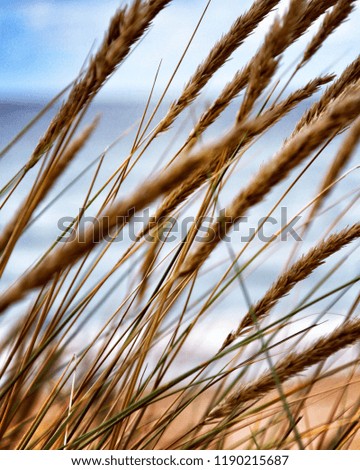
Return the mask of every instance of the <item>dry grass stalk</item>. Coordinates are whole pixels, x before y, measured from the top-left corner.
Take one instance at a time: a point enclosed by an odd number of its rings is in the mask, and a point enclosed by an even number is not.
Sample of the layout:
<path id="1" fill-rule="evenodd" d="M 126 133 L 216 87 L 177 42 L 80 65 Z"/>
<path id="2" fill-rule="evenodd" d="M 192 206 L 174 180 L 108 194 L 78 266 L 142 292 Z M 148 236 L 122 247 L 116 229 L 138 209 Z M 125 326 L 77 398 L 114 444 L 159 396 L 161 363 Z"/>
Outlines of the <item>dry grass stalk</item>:
<path id="1" fill-rule="evenodd" d="M 48 281 L 58 272 L 71 265 L 82 256 L 87 253 L 106 237 L 111 236 L 112 231 L 127 223 L 135 212 L 141 210 L 160 196 L 169 192 L 178 185 L 179 180 L 183 174 L 196 173 L 198 169 L 221 152 L 237 139 L 237 134 L 232 132 L 215 145 L 207 147 L 196 153 L 173 164 L 169 169 L 150 181 L 145 182 L 141 187 L 141 191 L 136 191 L 127 199 L 118 201 L 112 204 L 92 225 L 85 233 L 81 235 L 81 241 L 76 238 L 68 242 L 47 257 L 38 265 L 22 277 L 16 284 L 3 294 L 0 300 L 0 312 L 4 311 L 9 305 L 23 297 L 27 291 L 44 284 Z"/>
<path id="2" fill-rule="evenodd" d="M 141 265 L 140 273 L 142 280 L 139 292 L 139 296 L 142 297 L 145 292 L 146 291 L 150 274 L 155 264 L 160 248 L 160 244 L 163 243 L 160 236 L 162 231 L 162 226 L 156 225 L 153 229 L 149 229 L 145 228 L 144 232 L 141 234 L 144 235 L 148 232 L 146 231 L 149 230 L 150 240 L 148 248 L 145 253 L 143 261 Z"/>
<path id="3" fill-rule="evenodd" d="M 241 322 L 237 330 L 229 335 L 224 343 L 223 348 L 229 345 L 243 333 L 245 329 L 266 317 L 281 298 L 287 295 L 296 284 L 306 278 L 317 268 L 324 263 L 327 258 L 360 236 L 360 224 L 356 224 L 351 227 L 333 234 L 319 243 L 306 254 L 304 255 L 282 274 L 278 278 L 266 293 L 263 298 L 259 301 L 250 309 Z"/>
<path id="4" fill-rule="evenodd" d="M 157 126 L 156 133 L 165 132 L 173 123 L 179 114 L 196 99 L 202 89 L 216 72 L 229 58 L 233 52 L 237 49 L 259 24 L 279 2 L 279 0 L 257 0 L 252 5 L 249 10 L 238 18 L 233 24 L 230 29 L 214 46 L 203 63 L 198 66 L 195 72 L 186 85 L 181 95 L 170 107 L 166 115 Z"/>
<path id="5" fill-rule="evenodd" d="M 212 104 L 205 110 L 189 136 L 189 142 L 196 141 L 201 134 L 212 124 L 213 124 L 231 102 L 244 88 L 248 82 L 250 74 L 250 68 L 248 64 L 246 67 L 236 73 L 233 78 L 224 88 L 220 94 Z"/>
<path id="6" fill-rule="evenodd" d="M 319 91 L 322 86 L 332 81 L 336 77 L 332 74 L 328 74 L 323 76 L 317 77 L 313 79 L 304 87 L 294 91 L 286 98 L 281 102 L 275 105 L 272 105 L 269 109 L 262 113 L 263 119 L 269 123 L 265 126 L 264 124 L 264 130 L 271 126 L 271 119 L 277 122 L 293 109 L 301 102 L 309 98 L 314 94 Z"/>
<path id="7" fill-rule="evenodd" d="M 209 170 L 209 165 L 217 164 L 217 156 L 225 151 L 229 154 L 229 149 L 233 150 L 238 147 L 239 137 L 243 141 L 256 135 L 267 127 L 270 123 L 274 123 L 273 116 L 280 116 L 279 109 L 289 111 L 292 105 L 298 101 L 299 96 L 297 92 L 294 100 L 286 100 L 268 113 L 247 124 L 235 127 L 219 144 L 207 147 L 196 154 L 172 166 L 170 170 L 161 175 L 153 181 L 142 186 L 142 193 L 138 191 L 126 201 L 122 201 L 113 204 L 112 208 L 89 229 L 84 241 L 78 243 L 76 240 L 59 249 L 38 266 L 27 274 L 14 286 L 5 293 L 0 301 L 0 312 L 7 308 L 7 306 L 23 297 L 27 291 L 44 284 L 57 272 L 69 265 L 73 264 L 76 260 L 94 247 L 109 231 L 115 227 L 119 219 L 128 220 L 129 214 L 134 210 L 140 210 L 162 194 L 166 193 L 178 185 L 179 175 L 188 174 L 193 174 L 193 181 L 196 183 L 203 178 L 207 177 Z M 309 89 L 315 89 L 319 83 L 330 78 L 315 80 L 304 93 L 304 97 L 308 95 Z M 181 197 L 187 197 L 186 193 L 181 189 Z M 188 194 L 192 193 L 194 188 L 187 188 Z M 175 198 L 173 204 L 178 203 Z M 205 171 L 199 168 L 205 167 Z"/>
<path id="8" fill-rule="evenodd" d="M 315 20 L 338 0 L 332 0 L 328 2 L 316 1 L 308 2 L 294 0 L 291 4 L 281 23 L 277 19 L 272 26 L 259 51 L 250 62 L 249 66 L 249 83 L 245 97 L 238 114 L 237 119 L 241 120 L 245 118 L 251 110 L 256 100 L 269 83 L 277 67 L 280 55 L 294 42 L 304 34 Z M 248 72 L 245 68 L 245 73 Z"/>
<path id="9" fill-rule="evenodd" d="M 36 208 L 47 195 L 63 172 L 75 157 L 87 141 L 97 125 L 97 118 L 93 123 L 84 130 L 79 137 L 69 144 L 65 150 L 53 161 L 49 165 L 48 169 L 44 171 L 40 178 L 35 184 L 30 194 L 20 206 L 14 216 L 4 228 L 0 235 L 0 253 L 7 247 L 12 247 L 0 256 L 2 265 L 9 256 L 15 243 L 30 219 Z"/>
<path id="10" fill-rule="evenodd" d="M 326 114 L 312 125 L 306 128 L 285 144 L 281 151 L 272 159 L 262 167 L 249 184 L 233 201 L 232 205 L 226 210 L 226 216 L 221 217 L 214 223 L 209 231 L 208 236 L 200 246 L 190 254 L 186 264 L 180 272 L 182 276 L 193 272 L 200 268 L 218 244 L 231 228 L 234 223 L 252 206 L 260 202 L 271 189 L 288 175 L 290 171 L 298 165 L 330 135 L 335 135 L 356 119 L 359 113 L 360 95 L 356 94 L 344 99 L 337 100 Z"/>
<path id="11" fill-rule="evenodd" d="M 232 131 L 234 136 L 238 136 L 227 149 L 227 157 L 224 161 L 225 165 L 228 165 L 229 159 L 234 156 L 234 152 L 244 147 L 250 143 L 252 139 L 269 129 L 294 108 L 298 104 L 302 101 L 310 97 L 319 90 L 320 87 L 333 79 L 333 75 L 326 75 L 312 80 L 302 89 L 297 90 L 291 94 L 278 105 L 272 106 L 261 115 L 252 120 L 242 124 L 237 124 Z M 157 223 L 159 219 L 166 217 L 177 207 L 183 202 L 197 189 L 206 181 L 214 175 L 222 166 L 218 164 L 218 155 L 214 153 L 215 159 L 209 159 L 208 165 L 200 168 L 198 172 L 192 175 L 181 185 L 168 195 L 157 211 L 154 217 L 154 223 Z"/>
<path id="12" fill-rule="evenodd" d="M 348 65 L 344 71 L 337 80 L 332 83 L 325 91 L 319 100 L 312 105 L 304 114 L 297 124 L 293 133 L 289 138 L 293 137 L 298 132 L 305 126 L 308 125 L 320 116 L 332 102 L 353 85 L 357 83 L 360 78 L 360 54 L 352 63 Z"/>
<path id="13" fill-rule="evenodd" d="M 85 72 L 71 90 L 68 98 L 52 121 L 46 132 L 37 145 L 25 168 L 30 169 L 53 144 L 62 131 L 70 126 L 80 111 L 90 102 L 106 81 L 128 54 L 132 45 L 146 32 L 155 16 L 172 0 L 153 0 L 149 1 L 135 0 L 130 7 L 121 8 L 114 16 L 111 21 L 104 39 L 98 51 L 91 60 Z"/>
<path id="14" fill-rule="evenodd" d="M 346 322 L 334 330 L 334 332 L 316 341 L 309 347 L 301 352 L 291 353 L 281 360 L 274 366 L 274 370 L 265 374 L 253 383 L 240 388 L 229 396 L 208 414 L 207 421 L 230 416 L 235 417 L 241 413 L 245 405 L 251 401 L 259 399 L 269 392 L 276 388 L 275 376 L 280 383 L 286 382 L 289 378 L 293 377 L 314 365 L 327 359 L 337 352 L 354 344 L 360 339 L 360 319 L 355 320 Z"/>
<path id="15" fill-rule="evenodd" d="M 296 38 L 295 33 L 295 27 L 305 10 L 306 2 L 303 0 L 292 0 L 288 10 L 281 21 L 276 19 L 265 38 L 260 49 L 251 62 L 250 69 L 249 83 L 247 88 L 246 93 L 237 117 L 238 121 L 245 119 L 252 109 L 255 102 L 270 82 L 279 62 L 279 56 Z"/>
<path id="16" fill-rule="evenodd" d="M 298 37 L 315 21 L 330 8 L 334 6 L 339 0 L 309 0 L 307 4 L 302 16 L 299 20 L 295 27 L 295 35 Z"/>
<path id="17" fill-rule="evenodd" d="M 310 214 L 309 212 L 308 221 L 312 220 L 321 207 L 324 201 L 334 188 L 333 184 L 340 174 L 343 169 L 348 163 L 355 150 L 360 138 L 360 119 L 357 119 L 352 126 L 349 131 L 347 136 L 342 143 L 340 148 L 328 170 L 319 188 L 318 193 L 322 193 L 321 197 L 317 199 L 312 207 Z"/>
<path id="18" fill-rule="evenodd" d="M 237 72 L 229 83 L 224 88 L 218 97 L 214 102 L 203 114 L 190 135 L 189 140 L 196 140 L 204 131 L 208 127 L 214 122 L 226 108 L 232 100 L 236 98 L 249 81 L 252 70 L 255 82 L 256 75 L 259 62 L 263 56 L 269 60 L 271 56 L 279 56 L 294 41 L 300 37 L 319 16 L 336 2 L 334 0 L 330 2 L 310 2 L 305 8 L 299 17 L 294 17 L 295 13 L 300 13 L 299 2 L 294 2 L 292 6 L 291 15 L 286 16 L 288 26 L 293 28 L 290 38 L 289 31 L 286 33 L 287 40 L 278 42 L 277 47 L 271 50 L 271 45 L 262 46 L 258 52 L 243 69 Z M 273 57 L 271 62 L 273 69 L 276 65 Z M 268 73 L 270 77 L 275 69 Z M 257 88 L 253 90 L 259 95 Z M 269 32 L 269 37 L 273 35 Z M 279 25 L 278 21 L 274 24 Z"/>
<path id="19" fill-rule="evenodd" d="M 304 53 L 301 61 L 297 68 L 298 69 L 305 65 L 316 53 L 321 47 L 326 39 L 346 20 L 354 9 L 354 0 L 339 0 L 335 5 L 332 10 L 326 14 L 317 32 L 308 45 Z"/>
<path id="20" fill-rule="evenodd" d="M 157 253 L 159 232 L 158 222 L 167 218 L 171 213 L 200 187 L 205 182 L 216 175 L 231 158 L 236 150 L 249 144 L 253 138 L 265 131 L 275 124 L 289 112 L 299 103 L 308 98 L 318 91 L 321 86 L 331 81 L 335 77 L 332 75 L 326 75 L 312 80 L 303 88 L 292 93 L 278 105 L 273 105 L 260 116 L 254 120 L 239 127 L 237 133 L 244 136 L 239 143 L 236 143 L 227 150 L 227 155 L 221 164 L 218 158 L 212 160 L 209 165 L 199 169 L 199 171 L 192 175 L 183 183 L 169 194 L 158 209 L 153 217 L 151 235 L 154 239 L 145 257 L 141 270 L 144 282 L 143 287 L 143 291 L 146 287 L 146 275 L 154 264 L 154 258 Z M 148 225 L 139 235 L 140 238 L 145 235 L 150 229 Z"/>

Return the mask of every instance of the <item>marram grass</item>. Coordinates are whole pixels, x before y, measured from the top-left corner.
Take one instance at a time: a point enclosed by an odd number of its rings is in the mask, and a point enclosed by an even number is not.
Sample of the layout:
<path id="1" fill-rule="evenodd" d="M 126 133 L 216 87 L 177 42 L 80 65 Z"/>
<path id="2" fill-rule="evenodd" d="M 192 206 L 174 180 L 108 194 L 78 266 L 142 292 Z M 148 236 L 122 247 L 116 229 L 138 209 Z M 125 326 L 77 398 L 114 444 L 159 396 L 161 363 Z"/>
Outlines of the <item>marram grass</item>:
<path id="1" fill-rule="evenodd" d="M 172 0 L 134 0 L 115 13 L 101 43 L 70 86 L 46 107 L 54 109 L 53 117 L 25 164 L 9 175 L 0 193 L 0 271 L 3 281 L 0 296 L 0 313 L 3 324 L 0 357 L 0 449 L 355 449 L 360 447 L 358 381 L 360 331 L 357 250 L 360 233 L 356 158 L 360 129 L 360 62 L 357 56 L 339 75 L 332 74 L 330 57 L 321 76 L 309 76 L 310 66 L 333 33 L 345 27 L 355 8 L 354 0 L 291 0 L 275 14 L 281 1 L 257 0 L 235 20 L 198 65 L 177 97 L 169 102 L 167 92 L 154 83 L 139 123 L 128 122 L 127 136 L 133 140 L 129 150 L 114 141 L 100 156 L 86 191 L 77 190 L 79 212 L 73 215 L 72 224 L 44 247 L 38 259 L 18 275 L 17 263 L 32 226 L 41 232 L 40 216 L 52 211 L 56 200 L 67 197 L 65 189 L 59 193 L 59 180 L 64 187 L 82 176 L 72 174 L 73 163 L 90 155 L 101 117 L 84 126 L 93 99 L 136 46 L 140 49 L 156 17 L 174 6 Z M 250 60 L 244 61 L 215 97 L 207 95 L 207 85 L 259 27 L 263 34 Z M 100 183 L 99 179 L 113 145 L 118 149 L 117 169 Z M 278 217 L 280 207 L 288 210 L 289 221 L 266 237 L 263 230 Z M 36 122 L 35 118 L 1 153 L 0 166 Z M 304 46 L 300 57 L 291 57 L 291 69 L 284 70 L 285 55 L 299 40 Z M 275 144 L 274 135 L 294 120 L 298 119 L 286 136 Z M 151 214 L 131 238 L 135 217 Z M 147 162 L 155 154 L 164 156 L 151 173 Z M 283 237 L 297 218 L 296 239 Z M 189 222 L 180 237 L 176 231 L 186 216 Z M 303 77 L 303 86 L 294 87 L 294 78 Z M 252 231 L 253 216 L 262 220 Z M 205 22 L 208 3 L 198 25 Z M 92 223 L 82 224 L 90 213 Z M 189 43 L 184 55 L 192 54 Z M 175 145 L 167 146 L 175 136 Z"/>

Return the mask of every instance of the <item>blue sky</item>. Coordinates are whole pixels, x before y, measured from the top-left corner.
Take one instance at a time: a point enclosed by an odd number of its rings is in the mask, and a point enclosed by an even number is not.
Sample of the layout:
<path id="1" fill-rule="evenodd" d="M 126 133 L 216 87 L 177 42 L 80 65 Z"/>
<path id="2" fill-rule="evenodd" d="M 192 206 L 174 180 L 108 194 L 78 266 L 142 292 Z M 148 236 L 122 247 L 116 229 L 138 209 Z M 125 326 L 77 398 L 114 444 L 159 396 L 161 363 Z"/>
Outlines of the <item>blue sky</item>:
<path id="1" fill-rule="evenodd" d="M 0 98 L 21 96 L 37 98 L 54 94 L 69 83 L 76 75 L 91 47 L 99 44 L 111 16 L 117 8 L 125 3 L 118 0 L 32 0 L 0 0 L 0 64 Z M 154 26 L 146 38 L 106 86 L 102 96 L 116 98 L 121 93 L 147 93 L 161 59 L 162 65 L 158 84 L 159 89 L 165 85 L 187 42 L 207 0 L 173 0 L 172 4 L 156 18 Z M 205 19 L 175 80 L 171 90 L 175 93 L 182 86 L 212 45 L 229 27 L 236 17 L 251 4 L 251 0 L 212 0 Z M 360 21 L 359 7 L 349 21 L 327 41 L 327 47 L 320 51 L 315 62 L 297 80 L 304 82 L 306 75 L 323 72 L 325 64 L 331 64 L 330 70 L 340 72 L 358 53 L 356 46 Z M 235 71 L 247 60 L 256 49 L 260 39 L 271 22 L 269 17 L 212 81 L 209 87 L 210 92 L 220 89 Z M 288 53 L 292 59 L 298 55 L 308 40 L 308 36 L 298 42 Z M 286 5 L 286 0 L 282 0 L 280 10 Z"/>

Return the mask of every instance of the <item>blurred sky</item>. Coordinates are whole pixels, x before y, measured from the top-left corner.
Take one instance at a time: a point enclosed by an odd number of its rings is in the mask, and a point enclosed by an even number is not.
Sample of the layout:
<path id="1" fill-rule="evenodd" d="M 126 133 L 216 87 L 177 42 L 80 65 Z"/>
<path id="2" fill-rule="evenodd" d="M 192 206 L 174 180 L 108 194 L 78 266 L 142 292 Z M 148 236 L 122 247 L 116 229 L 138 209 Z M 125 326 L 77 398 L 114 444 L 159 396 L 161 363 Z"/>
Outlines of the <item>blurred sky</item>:
<path id="1" fill-rule="evenodd" d="M 126 2 L 113 0 L 0 0 L 0 99 L 13 99 L 18 98 L 35 100 L 52 95 L 68 84 L 76 75 L 89 51 L 98 45 L 114 11 Z M 158 92 L 166 84 L 208 0 L 174 0 L 156 19 L 153 27 L 144 40 L 106 86 L 101 96 L 107 99 L 121 99 L 125 93 L 129 96 L 143 95 L 149 91 L 153 77 L 161 60 L 162 64 L 158 84 Z M 183 85 L 212 45 L 230 26 L 237 16 L 250 6 L 252 0 L 212 0 L 204 20 L 186 58 L 173 82 L 170 92 L 175 94 Z M 328 39 L 325 47 L 317 54 L 316 59 L 296 78 L 295 85 L 318 73 L 330 71 L 340 72 L 358 53 L 360 13 L 358 5 L 350 20 Z M 267 18 L 212 81 L 206 91 L 210 94 L 220 89 L 257 49 L 257 45 L 273 19 Z M 290 62 L 295 59 L 316 29 L 316 24 L 307 35 L 288 51 L 282 70 L 286 70 L 286 61 Z M 280 11 L 286 6 L 287 0 L 281 0 Z"/>

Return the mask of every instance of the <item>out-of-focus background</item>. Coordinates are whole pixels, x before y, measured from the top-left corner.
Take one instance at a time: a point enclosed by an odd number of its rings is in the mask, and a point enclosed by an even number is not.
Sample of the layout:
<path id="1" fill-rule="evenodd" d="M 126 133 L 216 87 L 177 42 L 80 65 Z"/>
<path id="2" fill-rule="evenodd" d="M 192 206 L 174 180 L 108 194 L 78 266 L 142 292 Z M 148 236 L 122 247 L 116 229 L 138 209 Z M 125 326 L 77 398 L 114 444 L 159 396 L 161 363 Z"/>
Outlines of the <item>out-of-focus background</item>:
<path id="1" fill-rule="evenodd" d="M 0 56 L 0 100 L 18 99 L 34 101 L 52 96 L 69 83 L 78 73 L 86 57 L 100 43 L 109 21 L 115 10 L 127 2 L 117 0 L 11 0 L 0 0 L 0 33 L 1 37 Z M 206 5 L 208 0 L 174 0 L 154 21 L 154 25 L 138 47 L 126 61 L 100 94 L 100 98 L 118 102 L 127 97 L 136 98 L 149 92 L 150 85 L 160 61 L 162 62 L 157 88 L 159 93 L 168 81 Z M 212 0 L 187 55 L 176 75 L 169 93 L 175 96 L 217 39 L 228 30 L 234 20 L 252 4 L 252 0 Z M 325 46 L 317 53 L 316 57 L 293 82 L 294 87 L 309 77 L 325 71 L 340 72 L 358 53 L 360 10 L 358 5 L 351 18 L 328 39 Z M 252 56 L 273 18 L 275 12 L 262 22 L 257 30 L 233 56 L 226 66 L 217 73 L 207 89 L 210 94 L 220 90 L 236 70 Z M 309 38 L 319 25 L 318 21 L 303 38 L 290 48 L 286 56 L 294 61 L 298 57 Z M 288 1 L 280 2 L 278 12 L 283 11 Z"/>

